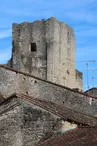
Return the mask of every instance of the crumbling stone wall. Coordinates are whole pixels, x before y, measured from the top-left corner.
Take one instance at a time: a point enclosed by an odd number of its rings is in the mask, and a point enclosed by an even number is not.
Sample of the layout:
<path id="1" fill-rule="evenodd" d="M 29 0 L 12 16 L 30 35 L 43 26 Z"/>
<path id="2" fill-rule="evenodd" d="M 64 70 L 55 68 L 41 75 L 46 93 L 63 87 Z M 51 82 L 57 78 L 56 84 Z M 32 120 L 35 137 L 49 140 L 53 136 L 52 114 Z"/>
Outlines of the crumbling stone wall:
<path id="1" fill-rule="evenodd" d="M 2 107 L 0 104 L 0 146 L 22 146 L 23 140 L 21 129 L 22 125 L 22 112 L 20 107 L 18 103 L 14 101 L 15 102 L 8 102 L 2 105 Z"/>
<path id="2" fill-rule="evenodd" d="M 20 71 L 23 71 L 27 73 L 35 75 L 41 78 L 46 79 L 46 67 L 47 69 L 46 62 L 46 46 L 45 35 L 44 22 L 42 21 L 34 21 L 36 22 L 32 23 L 25 22 L 19 25 L 20 24 L 13 24 L 13 33 L 12 31 L 13 37 L 13 42 L 12 59 L 12 67 Z"/>
<path id="3" fill-rule="evenodd" d="M 35 78 L 34 76 L 32 77 L 25 75 L 21 74 L 23 73 L 18 73 L 1 67 L 0 70 L 0 92 L 5 98 L 9 96 L 15 92 L 17 93 L 21 93 L 29 95 L 35 98 L 44 99 L 44 100 L 53 102 L 62 105 L 60 106 L 64 106 L 72 110 L 78 111 L 84 113 L 85 115 L 85 113 L 90 115 L 95 116 L 97 115 L 97 99 L 93 99 L 90 97 L 88 97 L 79 93 L 75 92 L 72 90 L 55 84 L 41 79 Z M 91 105 L 90 103 L 90 99 L 92 99 Z"/>
<path id="4" fill-rule="evenodd" d="M 4 103 L 1 105 L 0 106 L 0 146 L 33 146 L 39 142 L 41 141 L 41 142 L 49 138 L 54 134 L 57 132 L 58 128 L 60 128 L 62 124 L 61 123 L 62 120 L 57 116 L 43 109 L 29 103 L 23 100 L 17 98 L 13 98 L 9 100 L 7 101 L 9 102 Z"/>
<path id="5" fill-rule="evenodd" d="M 79 80 L 79 75 L 77 81 L 76 78 L 75 61 L 76 63 L 75 54 L 76 50 L 75 47 L 75 38 L 74 34 L 73 29 L 66 24 L 62 22 L 60 22 L 55 18 L 51 18 L 49 19 L 40 21 L 36 21 L 32 23 L 25 22 L 20 24 L 13 24 L 13 32 L 12 30 L 13 40 L 12 42 L 13 46 L 12 53 L 12 57 L 11 61 L 9 61 L 8 65 L 17 70 L 22 71 L 49 81 L 72 88 L 78 88 L 82 90 L 83 88 L 81 77 Z"/>
<path id="6" fill-rule="evenodd" d="M 76 86 L 77 84 L 76 88 L 77 86 L 79 91 L 82 89 L 78 87 L 83 87 L 83 76 L 82 72 L 81 72 L 77 70 L 75 70 L 76 72 Z"/>
<path id="7" fill-rule="evenodd" d="M 34 105 L 25 104 L 24 106 L 23 113 L 24 113 L 23 118 L 23 126 L 22 130 L 23 134 L 24 144 L 23 146 L 28 146 L 39 143 L 40 141 L 42 142 L 47 139 L 51 137 L 52 137 L 53 134 L 57 134 L 57 131 L 61 128 L 62 122 L 61 118 L 41 108 Z"/>

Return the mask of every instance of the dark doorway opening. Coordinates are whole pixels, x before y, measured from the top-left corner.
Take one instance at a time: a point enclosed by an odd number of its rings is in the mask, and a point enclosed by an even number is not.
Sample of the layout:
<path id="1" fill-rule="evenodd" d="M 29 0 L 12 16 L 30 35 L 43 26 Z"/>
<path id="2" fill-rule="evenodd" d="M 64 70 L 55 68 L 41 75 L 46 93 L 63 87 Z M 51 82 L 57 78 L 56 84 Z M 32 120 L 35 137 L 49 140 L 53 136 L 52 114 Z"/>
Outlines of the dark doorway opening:
<path id="1" fill-rule="evenodd" d="M 31 52 L 35 52 L 37 49 L 36 43 L 31 43 Z"/>

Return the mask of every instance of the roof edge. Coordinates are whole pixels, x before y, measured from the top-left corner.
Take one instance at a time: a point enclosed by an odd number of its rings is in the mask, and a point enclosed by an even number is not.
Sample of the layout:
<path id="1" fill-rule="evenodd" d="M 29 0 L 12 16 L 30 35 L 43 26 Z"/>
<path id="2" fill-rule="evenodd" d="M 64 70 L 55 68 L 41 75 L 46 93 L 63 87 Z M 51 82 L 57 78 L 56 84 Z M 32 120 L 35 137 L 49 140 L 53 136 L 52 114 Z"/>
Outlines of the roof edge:
<path id="1" fill-rule="evenodd" d="M 78 93 L 85 96 L 89 98 L 93 98 L 97 99 L 97 97 L 90 95 L 86 93 L 74 90 L 71 88 L 61 85 L 54 83 L 50 81 L 44 80 L 40 78 L 26 73 L 19 71 L 16 70 L 12 68 L 10 68 L 6 65 L 0 64 L 0 68 L 3 68 L 11 71 L 14 72 L 24 75 L 30 77 L 34 78 L 38 80 L 40 80 L 46 83 L 49 83 L 56 86 L 66 89 L 75 93 Z"/>

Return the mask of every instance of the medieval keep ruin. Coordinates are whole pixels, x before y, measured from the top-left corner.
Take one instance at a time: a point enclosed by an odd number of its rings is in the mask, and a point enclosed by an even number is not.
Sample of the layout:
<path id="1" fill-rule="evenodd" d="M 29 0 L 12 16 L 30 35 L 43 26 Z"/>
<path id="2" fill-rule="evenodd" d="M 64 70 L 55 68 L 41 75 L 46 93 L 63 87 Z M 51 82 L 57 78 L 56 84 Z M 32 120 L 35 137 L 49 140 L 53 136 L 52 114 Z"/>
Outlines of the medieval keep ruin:
<path id="1" fill-rule="evenodd" d="M 51 18 L 49 19 L 40 21 L 36 21 L 32 23 L 25 22 L 21 24 L 13 24 L 13 28 L 12 32 L 13 38 L 12 44 L 13 44 L 12 54 L 12 58 L 9 66 L 19 71 L 22 71 L 40 78 L 62 85 L 72 88 L 79 88 L 80 90 L 84 90 L 83 89 L 82 73 L 75 69 L 76 59 L 76 55 L 75 38 L 74 34 L 73 29 L 66 24 L 62 22 L 60 22 L 55 18 Z"/>
<path id="2" fill-rule="evenodd" d="M 97 88 L 93 88 L 85 93 L 72 89 L 73 88 L 78 88 L 81 90 L 83 89 L 82 78 L 82 73 L 75 69 L 75 39 L 73 29 L 63 22 L 59 22 L 56 18 L 51 18 L 49 19 L 40 21 L 36 21 L 32 23 L 25 22 L 21 24 L 13 24 L 13 37 L 12 46 L 13 44 L 12 53 L 12 57 L 7 65 L 0 65 L 0 146 L 72 146 L 96 146 L 97 144 L 97 93 Z M 87 94 L 92 92 L 92 95 Z"/>

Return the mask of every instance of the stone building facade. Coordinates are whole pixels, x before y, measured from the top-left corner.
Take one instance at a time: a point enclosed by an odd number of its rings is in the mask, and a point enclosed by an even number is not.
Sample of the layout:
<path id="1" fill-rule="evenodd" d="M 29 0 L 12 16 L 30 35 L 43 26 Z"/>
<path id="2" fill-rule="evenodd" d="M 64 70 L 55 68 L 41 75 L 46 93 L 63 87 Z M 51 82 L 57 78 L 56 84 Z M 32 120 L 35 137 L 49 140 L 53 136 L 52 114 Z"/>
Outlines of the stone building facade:
<path id="1" fill-rule="evenodd" d="M 97 114 L 97 99 L 95 98 L 92 99 L 92 96 L 87 96 L 87 94 L 82 93 L 60 85 L 53 83 L 49 81 L 44 80 L 30 75 L 25 74 L 6 67 L 0 66 L 0 92 L 3 98 L 6 98 L 10 96 L 15 93 L 23 94 L 28 95 L 32 97 L 47 101 L 48 102 L 52 102 L 59 105 L 70 109 L 70 113 L 73 110 L 77 112 L 81 112 L 81 113 L 90 115 L 95 117 Z M 91 102 L 90 104 L 90 100 L 92 100 Z M 82 119 L 81 120 L 82 122 Z"/>
<path id="2" fill-rule="evenodd" d="M 61 118 L 47 111 L 46 110 L 32 104 L 24 100 L 20 100 L 19 98 L 10 98 L 1 105 L 0 106 L 0 146 L 36 146 L 36 145 L 40 140 L 43 141 L 47 138 L 51 137 L 57 130 L 56 124 L 57 126 L 58 124 L 60 128 L 61 124 Z"/>
<path id="3" fill-rule="evenodd" d="M 76 70 L 75 67 L 76 58 L 75 51 L 76 53 L 75 44 L 75 38 L 74 34 L 73 29 L 66 24 L 62 22 L 60 22 L 55 18 L 51 18 L 46 20 L 36 21 L 32 23 L 25 22 L 21 24 L 13 24 L 13 32 L 12 30 L 13 36 L 13 43 L 12 41 L 13 46 L 12 53 L 12 57 L 10 61 L 9 62 L 9 66 L 19 71 L 25 72 L 30 74 L 52 82 L 72 88 L 79 88 L 81 91 L 83 88 L 82 77 L 82 73 Z"/>
<path id="4" fill-rule="evenodd" d="M 57 145 L 64 146 L 79 145 L 83 146 L 92 145 L 97 145 L 97 97 L 92 97 L 97 94 L 95 87 L 93 90 L 93 95 L 89 95 L 89 94 L 78 91 L 77 88 L 81 89 L 82 89 L 82 73 L 75 69 L 75 43 L 74 34 L 72 28 L 61 22 L 58 22 L 55 18 L 51 18 L 47 20 L 37 21 L 31 23 L 13 24 L 13 42 L 12 59 L 8 62 L 8 66 L 6 65 L 0 65 L 0 146 L 53 146 Z M 72 89 L 70 88 L 76 88 L 76 90 Z"/>
<path id="5" fill-rule="evenodd" d="M 79 146 L 87 146 L 86 144 L 88 143 L 88 145 L 92 142 L 91 146 L 93 146 L 95 141 L 97 146 L 97 118 L 94 117 L 89 115 L 83 114 L 79 112 L 75 112 L 74 110 L 70 110 L 66 108 L 50 102 L 29 96 L 21 94 L 13 94 L 13 95 L 9 97 L 2 102 L 0 102 L 0 146 L 42 146 L 48 146 L 47 144 L 42 144 L 50 141 L 49 146 L 60 146 L 71 146 L 71 142 L 74 141 L 76 146 L 79 144 Z M 68 135 L 66 140 L 64 136 Z M 60 138 L 62 138 L 60 143 L 59 144 Z M 50 144 L 52 142 L 52 138 L 54 143 Z M 70 143 L 70 145 L 68 145 L 68 140 Z M 76 135 L 78 137 L 80 138 L 76 138 Z M 88 132 L 85 130 L 88 129 Z M 90 143 L 89 143 L 89 139 L 90 139 Z M 76 134 L 73 133 L 75 133 L 76 130 Z M 91 137 L 92 134 L 92 138 L 89 137 Z M 84 143 L 83 141 L 84 138 Z M 73 143 L 72 146 L 74 145 Z"/>
<path id="6" fill-rule="evenodd" d="M 97 97 L 97 88 L 95 87 L 94 87 L 84 92 L 95 97 Z"/>

